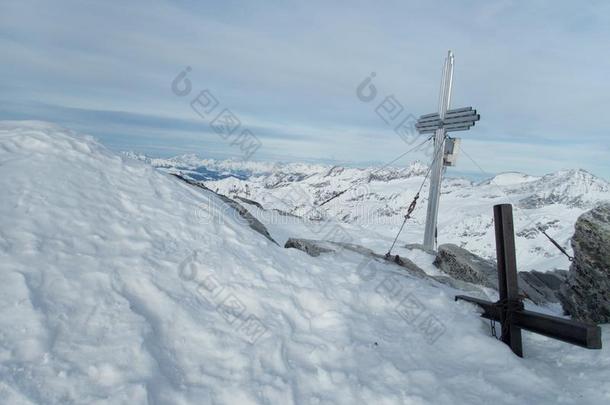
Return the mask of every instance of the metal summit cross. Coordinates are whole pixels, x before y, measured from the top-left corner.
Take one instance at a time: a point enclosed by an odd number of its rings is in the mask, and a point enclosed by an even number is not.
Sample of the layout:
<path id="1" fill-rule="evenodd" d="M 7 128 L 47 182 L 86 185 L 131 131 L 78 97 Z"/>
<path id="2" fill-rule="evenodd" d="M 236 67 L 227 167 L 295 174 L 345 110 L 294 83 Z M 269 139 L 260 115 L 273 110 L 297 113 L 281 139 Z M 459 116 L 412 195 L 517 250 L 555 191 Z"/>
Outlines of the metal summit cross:
<path id="1" fill-rule="evenodd" d="M 438 113 L 434 113 L 423 115 L 417 121 L 416 128 L 420 134 L 435 133 L 434 140 L 434 157 L 431 164 L 429 197 L 428 202 L 424 240 L 424 247 L 429 250 L 434 250 L 435 244 L 441 181 L 443 166 L 455 166 L 455 158 L 460 139 L 447 137 L 447 132 L 468 130 L 481 118 L 472 107 L 461 108 L 450 110 L 451 94 L 452 90 L 454 58 L 453 54 L 450 50 L 444 64 L 439 99 Z M 439 159 L 442 151 L 444 159 Z"/>
<path id="2" fill-rule="evenodd" d="M 502 325 L 500 339 L 509 346 L 516 355 L 523 357 L 521 334 L 522 329 L 589 349 L 601 349 L 601 328 L 595 324 L 580 322 L 525 310 L 522 302 L 518 294 L 518 288 L 512 207 L 509 203 L 494 206 L 494 215 L 499 293 L 499 302 L 493 302 L 461 295 L 456 296 L 455 300 L 463 300 L 480 306 L 484 311 L 481 316 L 494 322 L 499 321 Z"/>

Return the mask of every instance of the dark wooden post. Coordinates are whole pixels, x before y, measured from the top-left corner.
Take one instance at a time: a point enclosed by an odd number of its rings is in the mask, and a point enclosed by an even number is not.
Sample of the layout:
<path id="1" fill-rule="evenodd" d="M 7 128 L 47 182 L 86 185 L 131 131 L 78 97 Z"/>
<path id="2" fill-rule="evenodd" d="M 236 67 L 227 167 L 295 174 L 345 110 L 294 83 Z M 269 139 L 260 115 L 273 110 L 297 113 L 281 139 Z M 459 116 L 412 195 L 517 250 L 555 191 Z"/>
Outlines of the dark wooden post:
<path id="1" fill-rule="evenodd" d="M 500 320 L 502 324 L 502 331 L 501 340 L 511 347 L 512 351 L 519 356 L 523 358 L 521 333 L 521 329 L 513 324 L 511 317 L 512 313 L 520 303 L 518 295 L 518 288 L 514 231 L 512 208 L 510 204 L 494 205 L 494 214 L 496 247 L 500 302 L 506 307 L 501 313 Z"/>
<path id="2" fill-rule="evenodd" d="M 494 205 L 494 215 L 500 300 L 494 303 L 486 300 L 460 295 L 456 296 L 455 300 L 463 300 L 480 306 L 484 311 L 481 316 L 492 321 L 498 321 L 502 323 L 502 331 L 501 340 L 510 347 L 516 355 L 523 357 L 522 348 L 521 329 L 526 330 L 589 349 L 602 349 L 601 327 L 591 323 L 580 322 L 525 310 L 523 304 L 518 295 L 518 287 L 512 206 L 508 204 Z"/>

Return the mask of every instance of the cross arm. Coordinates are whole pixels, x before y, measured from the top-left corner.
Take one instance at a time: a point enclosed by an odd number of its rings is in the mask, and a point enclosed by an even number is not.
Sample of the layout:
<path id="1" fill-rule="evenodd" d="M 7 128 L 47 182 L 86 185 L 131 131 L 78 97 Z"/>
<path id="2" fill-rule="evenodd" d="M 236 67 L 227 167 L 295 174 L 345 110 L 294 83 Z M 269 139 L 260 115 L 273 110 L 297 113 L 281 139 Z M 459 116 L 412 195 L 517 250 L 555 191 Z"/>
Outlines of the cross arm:
<path id="1" fill-rule="evenodd" d="M 512 316 L 512 323 L 519 328 L 589 349 L 601 349 L 602 345 L 601 340 L 601 331 L 600 327 L 594 324 L 575 321 L 538 313 L 526 310 L 520 310 L 514 312 Z M 461 295 L 457 295 L 454 300 L 461 300 L 475 304 L 479 306 L 483 309 L 482 317 L 500 322 L 501 309 L 492 302 L 476 298 Z"/>

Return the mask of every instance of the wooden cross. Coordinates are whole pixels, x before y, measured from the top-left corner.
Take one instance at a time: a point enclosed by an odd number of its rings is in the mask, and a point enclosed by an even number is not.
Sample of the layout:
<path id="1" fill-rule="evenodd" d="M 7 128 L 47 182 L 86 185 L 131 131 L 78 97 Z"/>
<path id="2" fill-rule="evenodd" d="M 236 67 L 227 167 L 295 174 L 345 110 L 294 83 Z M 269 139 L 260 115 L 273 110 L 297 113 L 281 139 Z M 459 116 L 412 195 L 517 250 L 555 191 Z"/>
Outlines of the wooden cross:
<path id="1" fill-rule="evenodd" d="M 483 309 L 482 317 L 494 321 L 499 321 L 502 325 L 501 341 L 510 346 L 513 352 L 520 357 L 523 357 L 521 333 L 521 329 L 526 330 L 589 349 L 601 349 L 601 328 L 595 324 L 580 322 L 525 310 L 518 294 L 518 288 L 512 207 L 510 204 L 494 205 L 494 215 L 499 291 L 500 300 L 495 303 L 489 301 L 461 295 L 456 296 L 455 300 L 462 300 L 476 304 Z"/>

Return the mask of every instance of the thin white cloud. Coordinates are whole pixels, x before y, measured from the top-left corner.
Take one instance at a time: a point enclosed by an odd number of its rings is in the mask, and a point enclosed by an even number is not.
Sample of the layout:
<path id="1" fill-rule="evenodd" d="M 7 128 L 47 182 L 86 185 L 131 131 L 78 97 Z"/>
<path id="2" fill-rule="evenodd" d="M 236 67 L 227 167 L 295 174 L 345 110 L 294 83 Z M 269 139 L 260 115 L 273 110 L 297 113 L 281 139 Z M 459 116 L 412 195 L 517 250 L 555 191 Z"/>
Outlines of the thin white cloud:
<path id="1" fill-rule="evenodd" d="M 606 77 L 610 67 L 610 54 L 605 51 L 610 39 L 610 5 L 605 3 L 539 2 L 414 2 L 392 1 L 381 4 L 364 2 L 334 3 L 318 2 L 270 4 L 145 1 L 122 2 L 21 0 L 0 4 L 0 50 L 4 57 L 1 67 L 3 102 L 24 103 L 35 101 L 64 107 L 118 111 L 182 119 L 194 118 L 186 100 L 175 98 L 168 89 L 172 78 L 187 65 L 193 68 L 191 79 L 196 89 L 208 88 L 247 125 L 256 128 L 269 150 L 260 154 L 359 161 L 383 161 L 395 151 L 406 147 L 374 113 L 374 106 L 362 104 L 355 96 L 356 85 L 373 70 L 381 98 L 392 93 L 404 106 L 406 111 L 418 115 L 435 109 L 441 62 L 447 49 L 456 51 L 454 105 L 474 105 L 482 113 L 482 121 L 471 133 L 461 134 L 465 146 L 486 160 L 485 149 L 502 145 L 510 169 L 547 173 L 561 160 L 608 177 L 610 170 L 597 153 L 605 148 L 610 120 Z M 507 164 L 490 158 L 487 169 L 495 171 L 507 170 Z M 541 143 L 547 142 L 553 156 L 540 158 Z M 124 148 L 140 146 L 125 133 Z M 175 136 L 167 135 L 168 148 L 177 148 Z M 104 127 L 91 127 L 104 141 Z M 563 150 L 569 150 L 568 159 L 558 159 Z M 223 150 L 222 139 L 214 149 Z"/>

